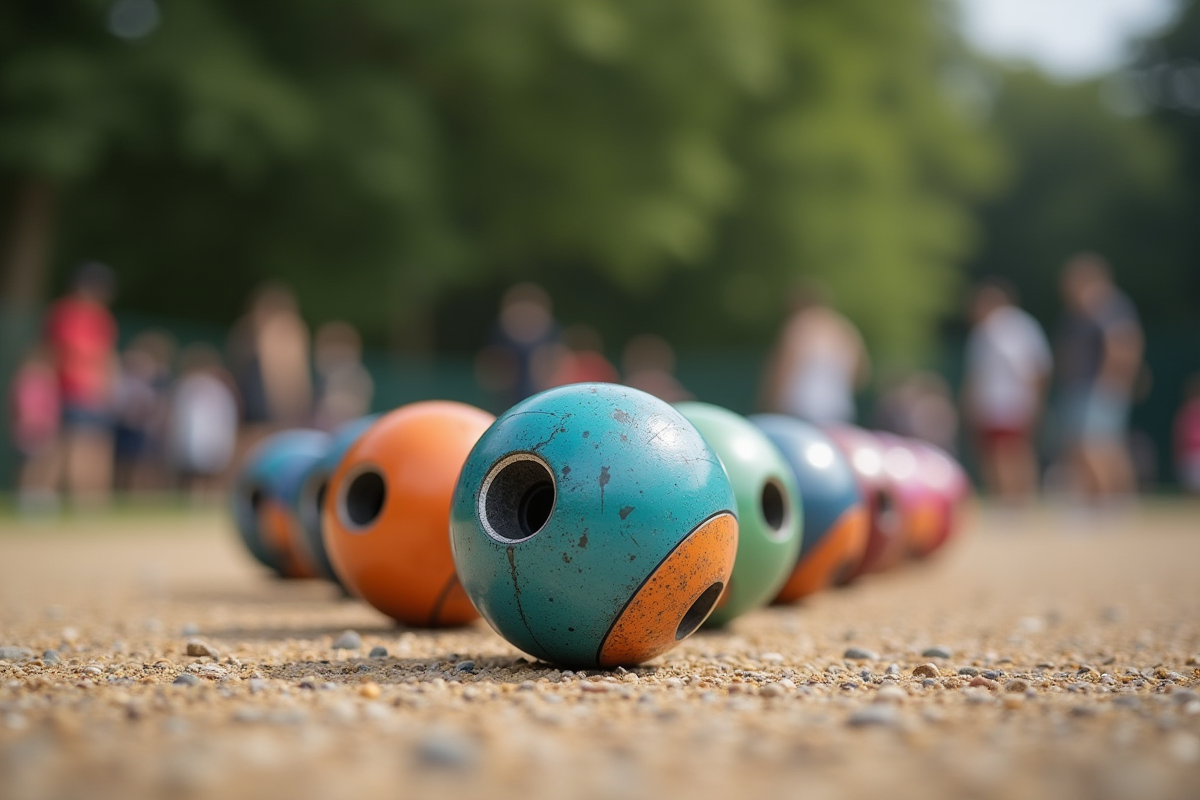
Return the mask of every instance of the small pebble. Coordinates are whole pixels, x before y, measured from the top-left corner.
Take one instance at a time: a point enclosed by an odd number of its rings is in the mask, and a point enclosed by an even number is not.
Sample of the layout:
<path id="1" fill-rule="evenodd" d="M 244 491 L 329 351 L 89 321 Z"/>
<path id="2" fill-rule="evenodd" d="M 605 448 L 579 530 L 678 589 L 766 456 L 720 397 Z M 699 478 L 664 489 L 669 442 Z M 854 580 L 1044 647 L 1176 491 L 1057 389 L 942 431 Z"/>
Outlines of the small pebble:
<path id="1" fill-rule="evenodd" d="M 432 731 L 416 745 L 416 755 L 419 762 L 426 766 L 457 771 L 470 768 L 478 758 L 476 746 L 468 739 L 461 735 L 445 731 Z"/>
<path id="2" fill-rule="evenodd" d="M 925 663 L 914 668 L 912 673 L 914 677 L 931 678 L 936 678 L 940 676 L 940 671 L 937 666 L 931 663 Z"/>
<path id="3" fill-rule="evenodd" d="M 219 660 L 219 655 L 217 651 L 205 642 L 197 639 L 192 639 L 187 642 L 186 649 L 186 655 L 192 657 L 209 657 L 215 660 Z"/>
<path id="4" fill-rule="evenodd" d="M 259 678 L 251 678 L 248 683 L 249 691 L 253 694 L 257 694 L 266 690 L 269 685 L 265 679 Z"/>
<path id="5" fill-rule="evenodd" d="M 989 689 L 994 689 L 998 687 L 998 683 L 980 675 L 972 678 L 968 685 L 971 687 L 983 687 Z"/>
<path id="6" fill-rule="evenodd" d="M 379 658 L 384 658 L 388 657 L 388 651 L 386 647 L 380 646 L 374 646 L 369 653 L 369 657 L 374 659 Z"/>
<path id="7" fill-rule="evenodd" d="M 354 630 L 345 630 L 332 642 L 332 649 L 353 650 L 359 650 L 362 646 L 362 640 L 360 635 Z"/>
<path id="8" fill-rule="evenodd" d="M 1018 693 L 1025 692 L 1031 687 L 1027 680 L 1017 678 L 1009 681 L 1005 685 L 1005 689 L 1007 692 Z"/>
<path id="9" fill-rule="evenodd" d="M 57 650 L 52 649 L 48 649 L 44 651 L 42 658 L 44 663 L 48 665 L 61 663 L 62 660 L 60 655 Z"/>
<path id="10" fill-rule="evenodd" d="M 359 694 L 366 699 L 376 699 L 381 695 L 382 691 L 381 687 L 377 684 L 372 682 L 372 683 L 363 684 L 359 689 Z"/>
<path id="11" fill-rule="evenodd" d="M 848 724 L 853 727 L 878 726 L 890 727 L 896 725 L 899 719 L 895 710 L 886 705 L 873 705 L 857 711 L 848 718 Z"/>
<path id="12" fill-rule="evenodd" d="M 760 660 L 765 663 L 774 664 L 782 663 L 785 660 L 781 653 L 769 652 L 768 653 L 764 653 L 760 656 Z"/>
<path id="13" fill-rule="evenodd" d="M 780 681 L 769 683 L 762 687 L 760 691 L 761 696 L 766 697 L 781 697 L 794 691 L 795 685 L 792 681 L 785 679 Z"/>
<path id="14" fill-rule="evenodd" d="M 896 686 L 884 686 L 876 694 L 874 698 L 874 702 L 879 703 L 897 703 L 904 702 L 907 698 L 907 693 L 902 689 Z"/>
<path id="15" fill-rule="evenodd" d="M 976 668 L 971 666 L 966 666 L 958 669 L 957 673 L 960 675 L 973 677 L 979 675 L 980 671 Z"/>
<path id="16" fill-rule="evenodd" d="M 878 653 L 864 648 L 854 647 L 849 647 L 844 652 L 843 657 L 852 660 L 861 660 L 874 661 L 879 659 Z"/>
<path id="17" fill-rule="evenodd" d="M 465 660 L 457 663 L 454 669 L 455 672 L 475 672 L 476 664 L 473 660 Z"/>
<path id="18" fill-rule="evenodd" d="M 926 688 L 931 688 L 938 687 L 941 685 L 936 679 L 932 678 L 925 678 L 922 682 L 922 686 Z"/>
<path id="19" fill-rule="evenodd" d="M 33 651 L 25 647 L 11 646 L 0 646 L 0 660 L 19 661 L 27 660 L 33 658 Z"/>
<path id="20" fill-rule="evenodd" d="M 194 623 L 189 622 L 184 624 L 179 632 L 183 636 L 194 636 L 200 633 L 199 626 Z"/>
<path id="21" fill-rule="evenodd" d="M 980 673 L 981 676 L 989 680 L 996 680 L 1003 676 L 1004 672 L 997 670 L 986 670 Z"/>
<path id="22" fill-rule="evenodd" d="M 171 682 L 175 685 L 188 686 L 195 686 L 201 682 L 197 676 L 187 673 L 182 673 Z"/>
<path id="23" fill-rule="evenodd" d="M 935 646 L 925 649 L 921 654 L 922 657 L 931 658 L 939 658 L 948 659 L 952 657 L 952 652 L 944 647 Z"/>
<path id="24" fill-rule="evenodd" d="M 894 676 L 898 676 L 901 674 L 901 670 L 898 664 L 892 663 L 886 668 L 885 673 L 887 675 Z"/>

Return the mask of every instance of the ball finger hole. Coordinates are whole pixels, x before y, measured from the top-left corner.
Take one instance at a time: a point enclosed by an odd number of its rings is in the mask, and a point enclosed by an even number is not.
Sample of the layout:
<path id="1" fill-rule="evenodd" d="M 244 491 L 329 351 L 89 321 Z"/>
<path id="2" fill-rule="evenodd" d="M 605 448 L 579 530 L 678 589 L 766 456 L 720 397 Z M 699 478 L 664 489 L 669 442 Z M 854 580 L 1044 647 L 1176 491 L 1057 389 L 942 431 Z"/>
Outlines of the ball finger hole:
<path id="1" fill-rule="evenodd" d="M 776 479 L 772 478 L 763 485 L 760 495 L 760 509 L 765 523 L 769 532 L 779 538 L 783 533 L 789 517 L 787 497 L 781 485 Z"/>
<path id="2" fill-rule="evenodd" d="M 383 476 L 377 469 L 368 467 L 349 478 L 345 483 L 339 510 L 342 524 L 349 530 L 360 531 L 372 525 L 382 513 L 386 500 L 387 492 L 386 483 Z"/>
<path id="3" fill-rule="evenodd" d="M 506 457 L 493 466 L 481 488 L 478 512 L 486 532 L 495 539 L 508 543 L 525 540 L 535 535 L 544 528 L 553 513 L 557 497 L 554 477 L 548 466 L 534 454 L 520 453 Z"/>
<path id="4" fill-rule="evenodd" d="M 697 630 L 713 610 L 721 596 L 724 588 L 724 582 L 718 581 L 710 585 L 696 600 L 684 615 L 678 626 L 675 637 L 677 641 L 682 640 Z"/>

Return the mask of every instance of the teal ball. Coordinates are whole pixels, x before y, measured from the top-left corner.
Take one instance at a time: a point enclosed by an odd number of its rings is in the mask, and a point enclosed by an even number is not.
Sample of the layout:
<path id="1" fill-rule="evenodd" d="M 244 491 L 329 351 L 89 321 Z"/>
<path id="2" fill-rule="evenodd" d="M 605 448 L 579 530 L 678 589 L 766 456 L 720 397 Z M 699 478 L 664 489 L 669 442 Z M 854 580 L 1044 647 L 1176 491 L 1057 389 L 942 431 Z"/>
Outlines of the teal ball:
<path id="1" fill-rule="evenodd" d="M 568 665 L 604 667 L 638 663 L 663 653 L 698 628 L 716 604 L 731 574 L 737 545 L 736 499 L 721 462 L 693 425 L 671 406 L 637 389 L 598 383 L 559 387 L 527 399 L 500 416 L 482 436 L 466 460 L 451 503 L 451 544 L 461 584 L 482 616 L 513 645 L 538 658 Z"/>

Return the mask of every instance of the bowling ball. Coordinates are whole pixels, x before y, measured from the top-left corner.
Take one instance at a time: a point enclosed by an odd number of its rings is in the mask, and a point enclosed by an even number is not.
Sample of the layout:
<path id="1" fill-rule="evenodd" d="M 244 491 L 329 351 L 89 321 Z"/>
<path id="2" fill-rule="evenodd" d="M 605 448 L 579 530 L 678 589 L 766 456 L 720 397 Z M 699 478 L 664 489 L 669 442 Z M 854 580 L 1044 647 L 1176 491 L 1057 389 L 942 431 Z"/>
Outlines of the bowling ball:
<path id="1" fill-rule="evenodd" d="M 844 454 L 857 478 L 867 504 L 869 519 L 869 531 L 867 545 L 859 565 L 849 576 L 850 582 L 867 573 L 887 571 L 903 560 L 906 550 L 906 543 L 891 476 L 884 468 L 884 445 L 875 434 L 862 428 L 848 425 L 836 425 L 826 427 L 826 432 Z"/>
<path id="2" fill-rule="evenodd" d="M 917 440 L 909 440 L 908 445 L 918 460 L 917 474 L 924 485 L 938 498 L 942 513 L 933 535 L 925 547 L 915 553 L 919 558 L 936 552 L 955 537 L 963 527 L 971 492 L 970 482 L 960 463 L 952 456 L 934 445 Z"/>
<path id="3" fill-rule="evenodd" d="M 450 536 L 462 585 L 485 619 L 511 643 L 537 658 L 569 665 L 610 667 L 639 663 L 663 653 L 697 629 L 717 604 L 733 568 L 737 545 L 736 499 L 719 459 L 692 424 L 671 406 L 641 391 L 612 384 L 582 383 L 549 390 L 514 405 L 483 435 L 468 457 L 454 495 Z"/>
<path id="4" fill-rule="evenodd" d="M 318 577 L 319 569 L 309 556 L 303 543 L 299 523 L 292 511 L 291 501 L 298 492 L 301 479 L 306 470 L 324 455 L 330 443 L 330 437 L 321 431 L 298 429 L 272 434 L 261 441 L 249 452 L 237 473 L 232 500 L 235 523 L 243 544 L 257 560 L 283 577 L 292 578 Z"/>
<path id="5" fill-rule="evenodd" d="M 378 419 L 378 415 L 370 415 L 346 423 L 333 432 L 331 440 L 324 456 L 312 463 L 300 478 L 299 489 L 294 498 L 293 512 L 300 523 L 303 543 L 310 558 L 317 568 L 321 577 L 340 583 L 326 552 L 321 526 L 322 511 L 330 477 L 350 446 Z"/>
<path id="6" fill-rule="evenodd" d="M 889 480 L 907 555 L 918 557 L 931 552 L 945 525 L 949 512 L 950 501 L 948 497 L 933 489 L 921 467 L 921 461 L 913 447 L 913 440 L 891 434 L 877 433 L 883 447 L 882 467 Z"/>
<path id="7" fill-rule="evenodd" d="M 778 449 L 791 469 L 802 499 L 804 536 L 800 552 L 788 578 L 774 599 L 778 603 L 792 602 L 830 587 L 844 583 L 857 567 L 866 548 L 869 524 L 867 507 L 857 480 L 848 462 L 832 440 L 815 425 L 784 415 L 767 414 L 750 417 L 751 423 L 757 426 Z"/>
<path id="8" fill-rule="evenodd" d="M 390 617 L 412 626 L 435 627 L 465 624 L 478 616 L 456 579 L 448 535 L 450 503 L 459 472 L 472 446 L 495 418 L 485 411 L 457 402 L 427 401 L 404 406 L 382 416 L 351 444 L 330 476 L 322 516 L 323 541 L 333 568 L 345 587 Z"/>
<path id="9" fill-rule="evenodd" d="M 756 427 L 743 417 L 720 407 L 698 402 L 684 402 L 675 406 L 698 430 L 720 459 L 732 486 L 737 504 L 738 526 L 738 545 L 734 569 L 719 603 L 705 624 L 711 626 L 724 625 L 749 610 L 768 604 L 776 595 L 793 570 L 801 547 L 803 514 L 801 497 L 791 469 L 774 444 Z"/>

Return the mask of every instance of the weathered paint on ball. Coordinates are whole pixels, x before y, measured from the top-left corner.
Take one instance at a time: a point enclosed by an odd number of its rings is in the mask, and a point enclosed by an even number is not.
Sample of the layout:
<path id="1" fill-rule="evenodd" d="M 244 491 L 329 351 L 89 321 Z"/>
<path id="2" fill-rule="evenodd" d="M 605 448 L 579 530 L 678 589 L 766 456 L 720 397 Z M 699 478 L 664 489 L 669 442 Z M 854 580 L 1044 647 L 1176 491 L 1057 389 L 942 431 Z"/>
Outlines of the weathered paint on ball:
<path id="1" fill-rule="evenodd" d="M 532 656 L 564 664 L 602 666 L 638 663 L 667 651 L 704 621 L 728 581 L 736 551 L 736 500 L 719 459 L 692 424 L 669 405 L 639 390 L 610 384 L 577 384 L 546 391 L 512 407 L 483 435 L 467 459 L 455 492 L 451 518 L 451 542 L 461 582 L 483 617 L 506 639 Z"/>
<path id="2" fill-rule="evenodd" d="M 331 476 L 322 515 L 324 542 L 332 565 L 346 588 L 392 618 L 410 625 L 428 627 L 458 626 L 478 617 L 457 581 L 448 536 L 450 504 L 458 474 L 470 450 L 495 417 L 482 410 L 458 402 L 426 401 L 406 405 L 383 416 L 351 444 Z"/>
<path id="3" fill-rule="evenodd" d="M 734 569 L 721 600 L 705 624 L 711 626 L 723 625 L 752 609 L 768 604 L 777 594 L 793 570 L 802 545 L 803 498 L 797 487 L 793 472 L 777 448 L 760 429 L 738 414 L 713 405 L 686 401 L 675 406 L 699 431 L 722 462 L 735 494 L 738 514 L 738 548 Z"/>
<path id="4" fill-rule="evenodd" d="M 803 500 L 804 535 L 801 549 L 791 573 L 777 595 L 776 602 L 791 602 L 838 584 L 857 567 L 865 549 L 868 535 L 868 517 L 864 500 L 853 471 L 832 440 L 814 425 L 786 416 L 769 414 L 749 417 L 750 422 L 760 429 L 778 449 L 790 467 Z"/>
<path id="5" fill-rule="evenodd" d="M 257 560 L 282 576 L 292 578 L 315 577 L 319 574 L 316 565 L 309 559 L 302 543 L 299 523 L 291 510 L 290 500 L 298 490 L 302 474 L 325 454 L 330 442 L 328 434 L 313 430 L 296 429 L 277 433 L 266 437 L 250 451 L 238 472 L 232 495 L 233 516 L 241 541 Z"/>
<path id="6" fill-rule="evenodd" d="M 334 431 L 325 455 L 310 465 L 300 478 L 299 487 L 293 500 L 293 512 L 300 524 L 303 541 L 308 555 L 319 571 L 321 577 L 340 583 L 325 548 L 321 525 L 322 509 L 327 491 L 329 478 L 351 445 L 378 419 L 379 415 L 370 415 L 348 422 Z"/>

